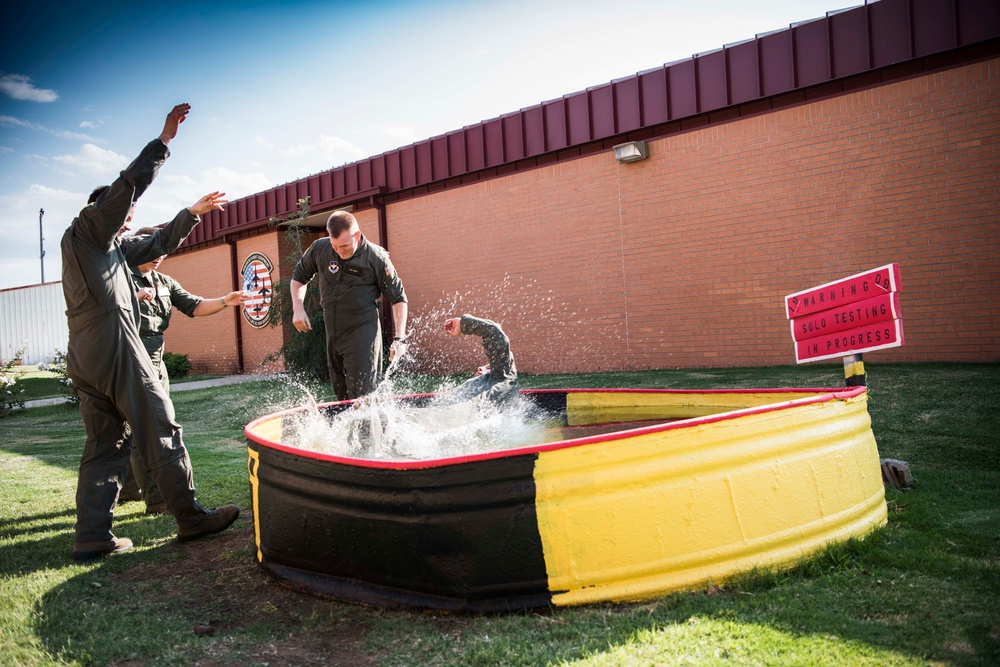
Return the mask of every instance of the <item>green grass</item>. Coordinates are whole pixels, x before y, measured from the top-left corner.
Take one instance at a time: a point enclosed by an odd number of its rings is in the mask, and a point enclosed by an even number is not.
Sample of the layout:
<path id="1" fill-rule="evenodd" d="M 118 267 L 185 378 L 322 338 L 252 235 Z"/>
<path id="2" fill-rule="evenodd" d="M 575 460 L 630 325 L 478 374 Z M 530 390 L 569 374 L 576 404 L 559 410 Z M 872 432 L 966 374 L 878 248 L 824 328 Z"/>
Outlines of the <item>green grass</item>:
<path id="1" fill-rule="evenodd" d="M 57 374 L 50 371 L 42 371 L 35 365 L 23 365 L 15 369 L 20 373 L 17 379 L 17 383 L 24 391 L 18 398 L 25 401 L 63 397 L 59 383 Z M 171 380 L 171 385 L 181 384 L 189 382 L 214 379 L 223 376 L 217 375 L 206 375 L 196 376 L 192 375 L 181 379 Z"/>
<path id="2" fill-rule="evenodd" d="M 135 551 L 87 565 L 71 562 L 75 475 L 84 436 L 77 411 L 64 405 L 27 410 L 0 423 L 0 663 L 22 665 L 299 665 L 307 664 L 456 666 L 781 665 L 1000 665 L 1000 364 L 869 364 L 870 410 L 881 456 L 908 460 L 918 485 L 912 492 L 887 491 L 890 524 L 865 540 L 839 545 L 789 571 L 748 573 L 725 585 L 632 605 L 600 605 L 504 615 L 460 615 L 375 609 L 312 598 L 280 587 L 253 566 L 250 520 L 242 516 L 234 531 L 189 545 L 176 545 L 171 518 L 147 518 L 133 502 L 116 511 L 117 531 L 137 542 Z M 174 394 L 176 409 L 194 465 L 200 500 L 207 504 L 236 501 L 243 509 L 250 507 L 242 427 L 253 418 L 301 400 L 302 390 L 290 384 L 256 382 Z M 841 386 L 843 374 L 837 365 L 798 367 L 687 370 L 521 377 L 525 388 L 607 386 L 687 388 Z M 414 378 L 409 384 L 413 392 L 432 388 L 433 378 Z M 193 625 L 216 623 L 215 634 L 195 634 Z M 328 388 L 312 387 L 319 400 L 329 400 Z"/>

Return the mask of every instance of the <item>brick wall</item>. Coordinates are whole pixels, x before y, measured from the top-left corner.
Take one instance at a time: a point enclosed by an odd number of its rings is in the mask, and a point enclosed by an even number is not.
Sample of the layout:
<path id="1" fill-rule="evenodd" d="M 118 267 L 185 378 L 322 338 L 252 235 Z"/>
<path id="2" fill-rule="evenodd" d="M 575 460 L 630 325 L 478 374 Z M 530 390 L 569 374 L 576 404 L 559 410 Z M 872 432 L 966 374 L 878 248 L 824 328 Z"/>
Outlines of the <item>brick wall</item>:
<path id="1" fill-rule="evenodd" d="M 618 165 L 611 151 L 393 204 L 388 211 L 390 249 L 407 288 L 415 323 L 425 332 L 422 352 L 428 368 L 473 368 L 482 358 L 475 344 L 456 345 L 432 326 L 450 313 L 469 312 L 501 320 L 511 337 L 521 371 L 545 372 L 697 366 L 794 364 L 793 348 L 782 306 L 783 295 L 891 262 L 902 264 L 905 347 L 870 354 L 871 360 L 995 360 L 1000 358 L 1000 83 L 1000 61 L 993 60 L 671 136 L 650 143 L 648 161 Z"/>
<path id="2" fill-rule="evenodd" d="M 165 351 L 178 354 L 188 354 L 192 364 L 192 374 L 238 373 L 238 358 L 236 346 L 236 326 L 234 310 L 227 309 L 210 316 L 191 318 L 176 310 L 172 314 L 169 327 L 165 334 Z M 191 253 L 180 254 L 168 257 L 160 266 L 159 271 L 175 278 L 189 293 L 207 298 L 218 298 L 232 291 L 232 272 L 230 268 L 230 250 L 228 245 L 221 245 Z"/>
<path id="3" fill-rule="evenodd" d="M 425 371 L 464 372 L 483 362 L 478 341 L 447 337 L 439 330 L 443 318 L 468 312 L 500 320 L 511 337 L 520 370 L 536 373 L 709 366 L 794 364 L 793 346 L 783 308 L 783 295 L 891 262 L 901 264 L 906 346 L 865 355 L 871 360 L 1000 360 L 1000 62 L 994 59 L 651 140 L 648 160 L 622 166 L 608 151 L 397 201 L 387 205 L 388 245 L 409 297 L 413 350 Z M 231 317 L 210 327 L 171 325 L 166 348 L 172 351 L 180 333 L 196 364 L 232 363 Z M 219 270 L 201 284 L 186 275 L 209 263 L 227 266 L 227 247 L 203 250 L 169 259 L 164 268 L 197 294 L 222 295 L 228 275 Z M 367 237 L 379 242 L 376 210 L 355 212 Z M 241 259 L 255 247 L 253 239 L 240 243 Z"/>

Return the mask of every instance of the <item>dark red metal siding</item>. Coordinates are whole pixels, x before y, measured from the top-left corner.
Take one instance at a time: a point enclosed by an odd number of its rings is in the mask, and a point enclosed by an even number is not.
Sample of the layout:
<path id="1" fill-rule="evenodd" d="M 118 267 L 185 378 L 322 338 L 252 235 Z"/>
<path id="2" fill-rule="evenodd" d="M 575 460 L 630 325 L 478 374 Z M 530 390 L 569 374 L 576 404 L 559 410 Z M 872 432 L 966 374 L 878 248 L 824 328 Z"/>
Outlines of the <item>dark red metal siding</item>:
<path id="1" fill-rule="evenodd" d="M 828 23 L 824 21 L 815 21 L 798 25 L 792 29 L 792 37 L 794 52 L 796 83 L 798 87 L 810 86 L 828 81 L 831 77 L 830 48 L 828 32 Z"/>
<path id="2" fill-rule="evenodd" d="M 430 139 L 430 149 L 429 153 L 431 162 L 430 169 L 432 176 L 431 180 L 443 180 L 449 177 L 451 173 L 449 162 L 447 136 L 440 136 Z"/>
<path id="3" fill-rule="evenodd" d="M 764 96 L 771 96 L 790 91 L 795 87 L 792 55 L 791 32 L 787 30 L 759 37 L 759 44 L 762 67 L 762 88 Z"/>
<path id="4" fill-rule="evenodd" d="M 594 139 L 602 139 L 612 136 L 616 133 L 613 91 L 611 84 L 607 84 L 590 89 L 591 110 L 592 118 L 592 129 L 594 133 Z"/>
<path id="5" fill-rule="evenodd" d="M 492 175 L 515 172 L 518 161 L 532 158 L 531 166 L 573 157 L 584 146 L 673 121 L 682 121 L 684 129 L 731 119 L 757 101 L 756 109 L 768 109 L 768 98 L 802 90 L 800 97 L 837 92 L 836 81 L 900 63 L 1000 38 L 1000 2 L 996 0 L 881 0 L 809 21 L 575 93 L 326 172 L 234 202 L 222 213 L 210 213 L 186 245 L 215 240 L 227 231 L 294 212 L 298 200 L 308 195 L 314 204 L 346 200 L 382 186 L 387 194 L 437 183 L 460 183 L 489 169 Z"/>
<path id="6" fill-rule="evenodd" d="M 374 187 L 372 182 L 371 171 L 371 161 L 368 160 L 363 162 L 358 163 L 358 190 L 363 191 L 370 190 Z"/>
<path id="7" fill-rule="evenodd" d="M 530 157 L 540 155 L 546 152 L 544 117 L 542 107 L 540 105 L 523 110 L 524 143 L 526 156 Z"/>
<path id="8" fill-rule="evenodd" d="M 556 100 L 543 104 L 543 115 L 545 131 L 545 141 L 547 150 L 552 151 L 559 150 L 569 145 L 567 132 L 566 115 L 566 105 L 564 100 Z"/>
<path id="9" fill-rule="evenodd" d="M 590 95 L 586 90 L 566 97 L 568 124 L 569 122 L 569 145 L 577 145 L 589 142 L 593 139 L 591 128 Z"/>
<path id="10" fill-rule="evenodd" d="M 466 136 L 464 131 L 458 131 L 447 134 L 447 145 L 448 161 L 451 168 L 451 174 L 458 174 L 465 173 L 468 169 L 466 158 L 465 145 L 465 138 Z"/>
<path id="11" fill-rule="evenodd" d="M 402 173 L 400 159 L 401 155 L 401 151 L 397 151 L 387 155 L 385 159 L 386 161 L 387 187 L 392 191 L 402 189 Z"/>
<path id="12" fill-rule="evenodd" d="M 641 128 L 643 124 L 641 103 L 642 93 L 640 86 L 640 80 L 638 75 L 612 83 L 615 110 L 616 128 L 616 133 L 630 132 Z"/>
<path id="13" fill-rule="evenodd" d="M 958 16 L 957 25 L 959 40 L 962 45 L 968 45 L 996 37 L 1000 32 L 1000 3 L 995 0 L 957 0 Z"/>
<path id="14" fill-rule="evenodd" d="M 954 6 L 949 3 L 937 3 L 915 2 L 912 9 L 914 46 L 914 56 L 918 57 L 935 53 L 953 48 L 958 45 L 957 39 Z"/>
<path id="15" fill-rule="evenodd" d="M 416 165 L 416 185 L 424 185 L 433 181 L 431 158 L 430 141 L 424 141 L 414 145 L 414 150 L 413 154 Z"/>
<path id="16" fill-rule="evenodd" d="M 504 154 L 504 145 L 502 124 L 500 118 L 486 122 L 483 129 L 484 131 L 485 167 L 494 167 L 501 164 L 505 161 Z"/>
<path id="17" fill-rule="evenodd" d="M 685 60 L 670 65 L 667 70 L 668 82 L 668 91 L 670 115 L 671 121 L 684 117 L 698 114 L 694 60 Z"/>
<path id="18" fill-rule="evenodd" d="M 523 115 L 520 113 L 514 113 L 501 117 L 503 135 L 504 157 L 504 162 L 512 162 L 521 159 L 525 157 L 522 121 Z"/>
<path id="19" fill-rule="evenodd" d="M 739 104 L 757 99 L 761 96 L 760 90 L 759 59 L 756 39 L 731 46 L 726 50 L 729 81 L 730 104 Z"/>
<path id="20" fill-rule="evenodd" d="M 710 53 L 704 54 L 695 59 L 695 66 L 698 96 L 698 108 L 702 113 L 722 108 L 729 105 L 728 94 L 728 73 L 726 67 L 725 51 L 719 50 Z"/>
<path id="21" fill-rule="evenodd" d="M 882 0 L 867 7 L 870 14 L 874 67 L 883 67 L 907 60 L 912 56 L 910 32 L 909 0 Z"/>
<path id="22" fill-rule="evenodd" d="M 669 111 L 667 103 L 666 71 L 662 68 L 638 74 L 639 87 L 641 91 L 641 105 L 643 124 L 647 126 L 663 123 L 669 121 Z"/>
<path id="23" fill-rule="evenodd" d="M 468 163 L 467 166 L 469 171 L 476 171 L 484 169 L 487 165 L 485 147 L 485 131 L 483 125 L 478 125 L 465 129 L 466 143 Z"/>
<path id="24" fill-rule="evenodd" d="M 867 7 L 861 7 L 833 15 L 828 18 L 830 31 L 833 71 L 832 78 L 841 78 L 867 71 L 871 66 Z"/>

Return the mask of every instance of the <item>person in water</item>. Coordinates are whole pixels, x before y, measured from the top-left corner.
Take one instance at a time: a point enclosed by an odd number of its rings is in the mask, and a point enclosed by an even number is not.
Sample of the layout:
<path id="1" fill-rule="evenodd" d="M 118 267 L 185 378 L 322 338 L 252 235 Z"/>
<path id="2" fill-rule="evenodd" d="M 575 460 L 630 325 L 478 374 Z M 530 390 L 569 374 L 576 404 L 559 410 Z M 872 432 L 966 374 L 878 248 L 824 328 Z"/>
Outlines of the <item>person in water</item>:
<path id="1" fill-rule="evenodd" d="M 467 400 L 479 397 L 497 406 L 505 406 L 516 400 L 519 395 L 518 375 L 508 336 L 496 322 L 466 314 L 459 318 L 449 318 L 444 323 L 444 330 L 451 335 L 476 335 L 482 338 L 483 348 L 488 360 L 487 364 L 478 368 L 476 375 L 454 389 L 448 392 L 449 402 Z"/>

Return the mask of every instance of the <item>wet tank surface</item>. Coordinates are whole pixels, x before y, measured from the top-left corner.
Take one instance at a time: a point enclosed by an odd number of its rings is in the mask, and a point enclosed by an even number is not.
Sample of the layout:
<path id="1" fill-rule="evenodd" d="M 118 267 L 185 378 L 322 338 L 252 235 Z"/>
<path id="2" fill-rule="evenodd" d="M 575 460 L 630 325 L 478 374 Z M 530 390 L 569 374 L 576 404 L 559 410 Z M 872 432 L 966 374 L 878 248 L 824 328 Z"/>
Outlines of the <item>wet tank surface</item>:
<path id="1" fill-rule="evenodd" d="M 572 389 L 521 391 L 535 429 L 494 451 L 419 460 L 386 460 L 337 455 L 300 447 L 295 433 L 305 407 L 264 416 L 246 426 L 256 543 L 255 558 L 260 567 L 290 587 L 321 596 L 388 607 L 408 606 L 455 611 L 502 611 L 614 601 L 639 601 L 724 580 L 747 569 L 790 566 L 830 544 L 861 536 L 886 523 L 887 514 L 877 450 L 868 413 L 865 387 L 846 389 L 653 390 L 625 389 Z M 352 404 L 337 403 L 318 406 L 324 419 L 335 420 Z M 406 408 L 420 411 L 433 397 L 422 395 L 398 399 Z"/>

